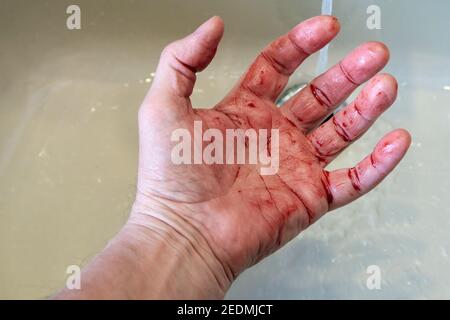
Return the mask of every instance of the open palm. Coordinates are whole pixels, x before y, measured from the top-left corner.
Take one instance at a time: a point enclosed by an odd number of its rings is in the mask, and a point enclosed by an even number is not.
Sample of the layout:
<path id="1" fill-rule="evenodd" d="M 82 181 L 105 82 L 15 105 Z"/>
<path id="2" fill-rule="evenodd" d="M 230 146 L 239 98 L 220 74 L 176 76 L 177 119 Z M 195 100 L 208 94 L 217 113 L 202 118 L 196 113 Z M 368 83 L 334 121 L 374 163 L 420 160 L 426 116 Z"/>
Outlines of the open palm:
<path id="1" fill-rule="evenodd" d="M 196 74 L 207 66 L 213 58 L 223 33 L 223 22 L 214 16 L 192 34 L 167 46 L 163 52 L 153 85 L 142 105 L 139 116 L 140 138 L 140 153 L 138 192 L 132 218 L 151 226 L 157 221 L 169 226 L 188 240 L 204 247 L 221 262 L 228 277 L 232 279 L 245 268 L 255 263 L 283 245 L 327 212 L 350 202 L 371 190 L 394 168 L 404 155 L 410 143 L 410 135 L 403 129 L 393 131 L 380 140 L 373 152 L 354 167 L 330 172 L 324 169 L 337 155 L 366 131 L 379 115 L 391 105 L 396 98 L 397 84 L 393 77 L 386 74 L 375 75 L 386 65 L 389 55 L 388 50 L 383 44 L 371 42 L 358 47 L 345 58 L 313 81 L 278 109 L 274 102 L 286 85 L 289 77 L 302 61 L 332 40 L 339 30 L 339 24 L 333 16 L 319 16 L 305 21 L 266 47 L 228 95 L 212 109 L 193 109 L 189 98 L 193 90 Z M 180 127 L 193 131 L 194 121 L 202 121 L 203 129 L 212 128 L 222 130 L 236 128 L 279 129 L 279 171 L 273 175 L 261 175 L 257 165 L 211 164 L 176 165 L 171 160 L 171 133 Z M 320 126 L 321 122 L 361 84 L 371 79 L 354 101 Z"/>

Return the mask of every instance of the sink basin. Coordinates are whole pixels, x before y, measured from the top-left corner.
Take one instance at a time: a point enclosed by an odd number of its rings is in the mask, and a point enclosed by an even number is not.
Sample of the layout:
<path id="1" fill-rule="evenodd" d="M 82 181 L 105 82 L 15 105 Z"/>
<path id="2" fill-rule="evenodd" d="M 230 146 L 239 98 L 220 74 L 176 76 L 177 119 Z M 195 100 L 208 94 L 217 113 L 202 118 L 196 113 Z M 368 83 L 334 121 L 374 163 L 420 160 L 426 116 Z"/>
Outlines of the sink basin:
<path id="1" fill-rule="evenodd" d="M 83 265 L 100 251 L 126 220 L 134 197 L 137 166 L 137 110 L 152 81 L 160 52 L 166 44 L 186 34 L 212 15 L 220 15 L 225 21 L 225 35 L 214 62 L 199 76 L 192 103 L 199 107 L 210 107 L 225 95 L 255 56 L 266 44 L 299 22 L 320 13 L 321 1 L 284 0 L 209 1 L 80 0 L 82 30 L 67 30 L 66 23 L 68 1 L 52 0 L 47 1 L 3 0 L 0 6 L 0 153 L 0 298 L 44 298 L 64 286 L 68 265 Z M 381 11 L 381 30 L 369 30 L 366 25 L 368 1 L 345 0 L 336 2 L 332 12 L 341 20 L 341 32 L 330 47 L 329 64 L 335 63 L 358 44 L 371 40 L 384 41 L 391 49 L 391 61 L 385 71 L 395 75 L 399 83 L 399 97 L 395 104 L 362 139 L 336 160 L 330 168 L 351 166 L 372 149 L 384 132 L 403 126 L 414 135 L 411 150 L 395 172 L 367 196 L 326 216 L 278 252 L 242 274 L 226 296 L 231 299 L 268 298 L 305 299 L 322 298 L 449 298 L 450 274 L 450 174 L 449 149 L 450 127 L 450 43 L 445 33 L 450 29 L 450 2 L 442 0 L 430 3 L 417 1 L 377 1 Z M 290 84 L 306 82 L 315 76 L 317 56 L 313 56 L 293 75 Z M 367 267 L 377 265 L 381 273 L 381 286 L 378 291 L 367 288 Z"/>

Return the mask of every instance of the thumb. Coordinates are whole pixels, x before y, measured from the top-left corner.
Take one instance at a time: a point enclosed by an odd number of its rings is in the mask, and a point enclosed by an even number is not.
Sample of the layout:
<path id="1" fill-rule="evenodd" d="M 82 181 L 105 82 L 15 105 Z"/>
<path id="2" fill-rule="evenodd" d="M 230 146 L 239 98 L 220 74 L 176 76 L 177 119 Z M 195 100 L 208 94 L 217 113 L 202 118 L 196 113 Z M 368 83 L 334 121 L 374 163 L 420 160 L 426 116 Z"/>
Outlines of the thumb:
<path id="1" fill-rule="evenodd" d="M 223 34 L 223 20 L 216 16 L 211 18 L 200 26 L 196 31 L 184 38 L 174 42 L 165 47 L 160 58 L 153 85 L 150 91 L 150 95 L 156 94 L 160 98 L 166 101 L 173 101 L 174 98 L 188 98 L 192 93 L 196 79 L 196 73 L 206 68 L 213 58 Z"/>

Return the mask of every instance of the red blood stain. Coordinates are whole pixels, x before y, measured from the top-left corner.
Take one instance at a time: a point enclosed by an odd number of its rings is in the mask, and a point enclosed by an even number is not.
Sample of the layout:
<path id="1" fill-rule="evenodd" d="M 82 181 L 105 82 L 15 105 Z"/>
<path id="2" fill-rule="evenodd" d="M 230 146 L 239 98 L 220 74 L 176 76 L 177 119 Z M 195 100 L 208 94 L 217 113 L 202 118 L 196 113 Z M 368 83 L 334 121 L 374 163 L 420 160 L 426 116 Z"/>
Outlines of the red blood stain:
<path id="1" fill-rule="evenodd" d="M 289 118 L 285 117 L 285 120 L 289 123 L 294 127 L 296 127 L 296 126 Z"/>
<path id="2" fill-rule="evenodd" d="M 251 103 L 248 103 L 248 106 L 251 108 L 256 108 L 256 106 L 253 102 L 249 102 Z"/>
<path id="3" fill-rule="evenodd" d="M 264 200 L 262 201 L 265 203 L 269 206 L 271 206 L 275 204 L 275 202 L 272 196 L 272 194 L 265 182 L 264 180 L 265 179 L 261 177 L 261 179 L 263 183 L 264 187 L 268 194 L 270 199 Z"/>
<path id="4" fill-rule="evenodd" d="M 317 138 L 316 143 L 317 145 L 321 147 L 323 146 L 323 142 L 318 139 Z"/>
<path id="5" fill-rule="evenodd" d="M 281 246 L 284 234 L 284 227 L 289 217 L 299 209 L 296 207 L 291 208 L 287 207 L 285 212 L 280 212 L 282 213 L 280 216 L 280 221 L 278 225 L 280 226 L 277 234 L 277 238 L 276 242 L 278 247 L 280 247 Z"/>
<path id="6" fill-rule="evenodd" d="M 264 83 L 264 76 L 263 78 L 264 74 L 264 72 L 262 69 L 260 72 L 259 83 L 259 85 L 263 85 Z"/>
<path id="7" fill-rule="evenodd" d="M 316 142 L 318 144 L 311 143 L 313 146 L 315 150 L 315 152 L 314 154 L 319 162 L 321 162 L 326 163 L 328 157 L 332 157 L 336 155 L 335 153 L 326 154 L 322 153 L 318 146 L 320 143 L 317 139 Z"/>
<path id="8" fill-rule="evenodd" d="M 329 205 L 333 200 L 333 196 L 331 192 L 329 180 L 329 172 L 325 171 L 324 172 L 324 179 L 322 179 L 322 183 L 326 193 L 326 197 Z"/>
<path id="9" fill-rule="evenodd" d="M 321 156 L 316 154 L 316 157 L 318 161 L 322 163 L 326 163 L 326 159 Z"/>
<path id="10" fill-rule="evenodd" d="M 344 67 L 343 68 L 342 62 L 339 62 L 339 67 L 342 73 L 349 82 L 354 85 L 357 86 L 359 85 L 350 75 Z"/>
<path id="11" fill-rule="evenodd" d="M 333 123 L 335 126 L 336 130 L 335 130 L 338 135 L 346 142 L 349 142 L 350 140 L 350 139 L 346 132 L 342 128 L 340 124 L 337 121 L 335 117 L 333 117 Z"/>
<path id="12" fill-rule="evenodd" d="M 248 124 L 250 128 L 255 128 L 255 127 L 252 123 L 251 119 L 248 117 L 246 117 L 247 121 Z"/>
<path id="13" fill-rule="evenodd" d="M 348 170 L 348 176 L 351 182 L 354 189 L 358 191 L 360 191 L 361 190 L 359 176 L 358 172 L 356 168 L 353 168 Z"/>
<path id="14" fill-rule="evenodd" d="M 331 102 L 330 100 L 324 92 L 314 85 L 312 84 L 310 84 L 310 89 L 313 95 L 320 104 L 325 106 L 327 107 L 331 107 Z M 324 101 L 325 100 L 327 101 Z"/>
<path id="15" fill-rule="evenodd" d="M 236 181 L 238 177 L 240 171 L 240 167 L 238 167 L 235 175 L 235 179 L 234 180 Z"/>
<path id="16" fill-rule="evenodd" d="M 303 119 L 299 116 L 295 114 L 296 119 L 300 122 L 303 122 Z"/>
<path id="17" fill-rule="evenodd" d="M 278 92 L 282 89 L 283 85 L 281 84 L 277 84 L 276 91 Z"/>
<path id="18" fill-rule="evenodd" d="M 377 167 L 375 165 L 375 161 L 372 153 L 370 156 L 370 161 L 372 166 L 375 167 Z"/>
<path id="19" fill-rule="evenodd" d="M 360 110 L 359 109 L 358 105 L 355 103 L 354 104 L 354 108 L 357 113 L 362 117 L 363 117 Z"/>
<path id="20" fill-rule="evenodd" d="M 297 198 L 302 204 L 307 214 L 308 218 L 308 225 L 310 225 L 313 221 L 315 216 L 312 209 L 310 208 L 304 200 L 302 194 L 298 192 L 295 190 L 290 186 L 280 177 L 280 180 L 283 185 L 294 194 Z"/>

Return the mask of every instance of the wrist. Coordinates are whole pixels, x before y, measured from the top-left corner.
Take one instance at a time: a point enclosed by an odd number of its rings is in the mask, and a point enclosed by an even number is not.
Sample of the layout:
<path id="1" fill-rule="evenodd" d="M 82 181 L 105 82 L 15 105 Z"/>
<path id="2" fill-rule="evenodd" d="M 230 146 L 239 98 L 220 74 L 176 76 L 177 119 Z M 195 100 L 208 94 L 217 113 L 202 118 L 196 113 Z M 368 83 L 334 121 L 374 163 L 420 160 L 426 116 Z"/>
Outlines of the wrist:
<path id="1" fill-rule="evenodd" d="M 152 207 L 151 212 L 148 206 L 143 207 L 140 202 L 136 202 L 128 221 L 117 237 L 117 242 L 123 249 L 131 252 L 135 257 L 144 282 L 149 284 L 143 290 L 142 294 L 146 297 L 155 298 L 187 299 L 206 298 L 219 299 L 223 298 L 232 281 L 227 275 L 222 264 L 216 257 L 204 237 L 177 214 L 166 208 L 158 208 Z"/>
<path id="2" fill-rule="evenodd" d="M 81 290 L 63 290 L 53 298 L 58 299 L 222 299 L 231 284 L 220 263 L 201 240 L 201 236 L 188 232 L 168 213 L 158 213 L 149 214 L 147 210 L 143 214 L 135 204 L 129 220 L 117 235 L 110 241 L 106 247 L 83 271 L 81 278 Z"/>

